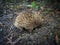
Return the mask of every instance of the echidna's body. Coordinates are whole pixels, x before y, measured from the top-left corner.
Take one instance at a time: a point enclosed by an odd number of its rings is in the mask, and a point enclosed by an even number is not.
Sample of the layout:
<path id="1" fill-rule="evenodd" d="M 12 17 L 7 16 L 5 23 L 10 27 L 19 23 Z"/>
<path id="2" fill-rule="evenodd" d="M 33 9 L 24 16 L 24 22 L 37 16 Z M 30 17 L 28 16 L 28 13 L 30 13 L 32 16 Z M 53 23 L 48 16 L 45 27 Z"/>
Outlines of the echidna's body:
<path id="1" fill-rule="evenodd" d="M 40 25 L 42 20 L 41 16 L 39 14 L 35 13 L 36 14 L 31 14 L 27 12 L 26 12 L 24 13 L 23 13 L 17 16 L 15 20 L 14 25 L 18 28 L 22 28 L 20 27 L 27 29 L 30 33 L 33 29 L 34 28 Z"/>

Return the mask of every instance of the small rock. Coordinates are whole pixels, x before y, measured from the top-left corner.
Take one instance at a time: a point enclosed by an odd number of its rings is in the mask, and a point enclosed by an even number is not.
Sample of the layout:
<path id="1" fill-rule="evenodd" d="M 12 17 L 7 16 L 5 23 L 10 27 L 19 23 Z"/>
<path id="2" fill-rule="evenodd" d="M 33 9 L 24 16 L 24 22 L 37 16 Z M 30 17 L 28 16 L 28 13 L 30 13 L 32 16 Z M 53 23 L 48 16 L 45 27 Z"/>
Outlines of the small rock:
<path id="1" fill-rule="evenodd" d="M 2 22 L 0 22 L 0 25 L 2 25 Z"/>
<path id="2" fill-rule="evenodd" d="M 8 18 L 12 18 L 13 16 L 13 14 L 11 14 L 7 15 Z"/>
<path id="3" fill-rule="evenodd" d="M 4 16 L 2 15 L 4 14 L 0 14 L 0 17 Z"/>
<path id="4" fill-rule="evenodd" d="M 9 19 L 13 18 L 13 14 L 7 14 L 9 15 L 4 15 L 3 17 L 4 19 L 9 18 Z"/>

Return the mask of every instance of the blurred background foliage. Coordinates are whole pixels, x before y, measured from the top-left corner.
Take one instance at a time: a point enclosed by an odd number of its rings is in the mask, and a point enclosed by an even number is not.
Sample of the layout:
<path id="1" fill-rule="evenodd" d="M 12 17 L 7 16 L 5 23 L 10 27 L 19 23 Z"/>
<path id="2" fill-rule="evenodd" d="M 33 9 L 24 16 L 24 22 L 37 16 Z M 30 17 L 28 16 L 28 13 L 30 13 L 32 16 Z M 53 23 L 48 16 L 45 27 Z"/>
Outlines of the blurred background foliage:
<path id="1" fill-rule="evenodd" d="M 59 4 L 60 0 L 0 0 L 0 14 L 4 12 L 1 10 L 9 9 L 7 8 L 16 10 L 22 8 L 29 8 L 27 7 L 32 8 L 38 10 L 42 8 L 40 7 L 44 7 L 47 6 L 54 9 L 55 10 L 60 10 L 60 5 L 59 7 L 60 2 Z"/>
<path id="2" fill-rule="evenodd" d="M 14 10 L 18 10 L 23 8 L 24 9 L 29 8 L 39 10 L 39 9 L 43 9 L 43 7 L 50 7 L 46 9 L 45 9 L 44 13 L 47 13 L 52 11 L 52 9 L 55 10 L 60 10 L 60 0 L 0 0 L 0 16 L 2 16 L 2 14 L 3 14 L 5 10 L 10 9 Z"/>

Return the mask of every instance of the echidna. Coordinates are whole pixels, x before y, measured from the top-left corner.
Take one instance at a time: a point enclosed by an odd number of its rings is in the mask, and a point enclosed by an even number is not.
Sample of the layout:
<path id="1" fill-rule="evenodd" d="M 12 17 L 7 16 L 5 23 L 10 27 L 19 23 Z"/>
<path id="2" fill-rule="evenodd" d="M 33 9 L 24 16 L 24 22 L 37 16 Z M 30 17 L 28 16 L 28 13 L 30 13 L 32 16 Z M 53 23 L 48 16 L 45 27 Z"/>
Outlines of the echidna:
<path id="1" fill-rule="evenodd" d="M 25 12 L 18 15 L 15 20 L 14 25 L 16 27 L 20 29 L 20 28 L 24 28 L 28 30 L 26 31 L 32 32 L 33 29 L 38 26 L 41 25 L 42 21 L 43 21 L 42 16 L 39 16 L 41 15 L 37 12 L 31 14 L 30 12 L 26 12 L 25 10 Z"/>

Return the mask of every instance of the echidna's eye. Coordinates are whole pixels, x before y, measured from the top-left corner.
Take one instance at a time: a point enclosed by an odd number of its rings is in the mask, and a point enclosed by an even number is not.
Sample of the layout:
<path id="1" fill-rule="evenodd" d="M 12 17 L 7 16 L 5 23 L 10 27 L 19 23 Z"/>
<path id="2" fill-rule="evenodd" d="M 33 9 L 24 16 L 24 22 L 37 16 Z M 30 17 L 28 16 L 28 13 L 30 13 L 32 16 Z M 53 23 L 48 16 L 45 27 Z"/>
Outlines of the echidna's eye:
<path id="1" fill-rule="evenodd" d="M 34 31 L 36 28 L 33 28 Z"/>
<path id="2" fill-rule="evenodd" d="M 29 30 L 23 27 L 23 30 L 29 32 Z"/>

